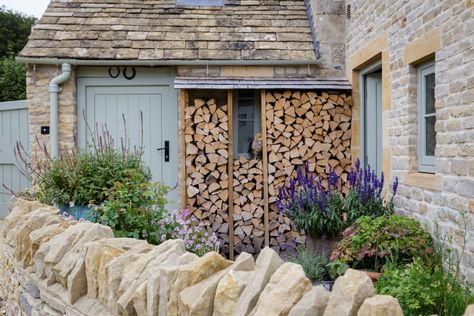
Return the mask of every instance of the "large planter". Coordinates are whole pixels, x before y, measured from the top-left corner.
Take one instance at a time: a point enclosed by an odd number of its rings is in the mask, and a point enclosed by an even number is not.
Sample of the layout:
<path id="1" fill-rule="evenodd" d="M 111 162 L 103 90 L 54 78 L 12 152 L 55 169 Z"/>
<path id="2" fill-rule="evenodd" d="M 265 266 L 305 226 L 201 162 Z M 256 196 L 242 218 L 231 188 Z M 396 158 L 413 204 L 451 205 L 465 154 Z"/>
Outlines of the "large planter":
<path id="1" fill-rule="evenodd" d="M 71 206 L 63 204 L 62 204 L 58 206 L 58 207 L 61 213 L 65 212 L 72 216 L 77 220 L 83 219 L 86 220 L 91 220 L 92 218 L 92 210 L 93 209 L 88 206 Z"/>

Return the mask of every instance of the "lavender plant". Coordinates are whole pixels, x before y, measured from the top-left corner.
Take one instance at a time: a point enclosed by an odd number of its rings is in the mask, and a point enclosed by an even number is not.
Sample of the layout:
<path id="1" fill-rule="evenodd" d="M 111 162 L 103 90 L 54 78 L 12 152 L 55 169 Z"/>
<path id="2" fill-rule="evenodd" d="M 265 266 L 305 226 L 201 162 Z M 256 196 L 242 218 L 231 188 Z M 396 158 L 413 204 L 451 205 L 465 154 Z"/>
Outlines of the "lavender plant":
<path id="1" fill-rule="evenodd" d="M 309 165 L 307 162 L 304 167 L 298 168 L 296 178 L 291 177 L 288 185 L 279 187 L 279 193 L 276 205 L 279 211 L 287 215 L 293 222 L 297 228 L 312 236 L 329 238 L 338 234 L 343 227 L 342 213 L 343 201 L 339 188 L 340 184 L 340 180 L 333 170 L 327 178 L 327 190 L 323 184 L 323 179 L 320 177 L 314 177 L 309 170 Z"/>
<path id="2" fill-rule="evenodd" d="M 190 213 L 186 209 L 181 211 L 176 210 L 161 220 L 159 224 L 159 230 L 163 232 L 161 236 L 161 243 L 168 239 L 180 239 L 184 241 L 186 250 L 201 256 L 208 252 L 215 251 L 219 251 L 220 243 L 215 233 L 208 232 L 204 224 L 188 214 Z"/>
<path id="3" fill-rule="evenodd" d="M 360 165 L 360 161 L 358 159 L 354 168 L 352 168 L 348 176 L 348 181 L 351 189 L 344 199 L 344 210 L 348 215 L 349 222 L 353 222 L 360 217 L 367 215 L 376 217 L 386 214 L 392 214 L 394 210 L 393 198 L 396 194 L 398 186 L 398 178 L 395 178 L 393 185 L 393 194 L 390 200 L 385 200 L 384 191 L 384 176 L 383 171 L 379 177 L 376 170 L 372 170 L 369 164 L 364 170 Z"/>

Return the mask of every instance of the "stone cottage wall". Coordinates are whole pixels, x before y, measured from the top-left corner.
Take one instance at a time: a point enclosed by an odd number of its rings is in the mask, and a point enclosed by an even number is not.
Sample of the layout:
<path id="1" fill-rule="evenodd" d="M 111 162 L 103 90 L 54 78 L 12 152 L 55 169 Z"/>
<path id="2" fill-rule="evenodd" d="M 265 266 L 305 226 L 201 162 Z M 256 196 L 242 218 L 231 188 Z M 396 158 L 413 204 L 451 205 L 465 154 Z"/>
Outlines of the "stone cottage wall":
<path id="1" fill-rule="evenodd" d="M 461 247 L 463 230 L 458 227 L 463 223 L 461 214 L 465 213 L 470 233 L 474 222 L 474 8 L 472 0 L 413 1 L 350 0 L 346 3 L 351 6 L 351 18 L 347 20 L 347 40 L 348 76 L 353 78 L 354 100 L 358 97 L 357 69 L 375 58 L 381 58 L 383 78 L 383 108 L 388 110 L 384 116 L 384 162 L 401 181 L 396 202 L 398 209 L 417 218 L 433 232 L 435 222 L 439 223 L 441 236 L 451 236 L 456 249 Z M 417 77 L 413 62 L 434 52 L 436 64 L 436 141 L 436 175 L 417 173 Z M 474 239 L 470 238 L 467 244 L 466 253 L 462 261 L 463 273 L 470 285 L 474 285 Z"/>
<path id="2" fill-rule="evenodd" d="M 333 291 L 329 293 L 321 286 L 313 286 L 306 277 L 301 266 L 293 263 L 284 263 L 277 253 L 269 248 L 264 248 L 255 262 L 249 253 L 242 253 L 234 263 L 213 252 L 200 257 L 185 251 L 183 240 L 170 240 L 156 247 L 140 240 L 125 238 L 113 238 L 111 228 L 94 223 L 66 221 L 54 207 L 19 199 L 11 203 L 11 212 L 4 224 L 0 246 L 0 273 L 4 281 L 2 285 L 7 315 L 49 316 L 62 315 L 93 315 L 97 316 L 116 315 L 194 315 L 238 316 L 253 315 L 318 315 L 355 315 L 359 309 L 358 316 L 381 315 L 388 311 L 395 316 L 403 315 L 397 300 L 389 296 L 374 295 L 374 286 L 368 276 L 363 272 L 350 269 L 336 281 Z"/>
<path id="3" fill-rule="evenodd" d="M 28 108 L 29 130 L 31 148 L 32 154 L 43 154 L 41 148 L 45 145 L 49 151 L 50 145 L 50 135 L 41 135 L 41 126 L 50 126 L 50 104 L 49 87 L 50 81 L 61 73 L 61 67 L 52 65 L 28 65 L 27 72 L 27 88 Z M 65 83 L 61 85 L 61 90 L 58 100 L 58 107 L 59 151 L 75 146 L 74 136 L 76 132 L 76 124 L 77 120 L 76 113 L 76 88 L 75 71 L 73 71 L 69 80 Z"/>

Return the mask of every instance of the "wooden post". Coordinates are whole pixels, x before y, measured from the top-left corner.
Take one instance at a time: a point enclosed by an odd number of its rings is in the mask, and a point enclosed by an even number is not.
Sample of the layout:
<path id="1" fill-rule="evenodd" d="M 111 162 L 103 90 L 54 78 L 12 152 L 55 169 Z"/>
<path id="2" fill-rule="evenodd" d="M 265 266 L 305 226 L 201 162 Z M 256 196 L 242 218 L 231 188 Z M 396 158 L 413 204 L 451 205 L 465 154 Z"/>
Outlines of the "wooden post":
<path id="1" fill-rule="evenodd" d="M 228 187 L 229 193 L 228 210 L 229 210 L 228 214 L 229 236 L 229 257 L 232 261 L 234 258 L 234 230 L 233 211 L 234 207 L 233 180 L 233 90 L 228 90 L 227 98 L 228 112 L 228 133 L 229 137 L 228 158 L 228 179 L 229 183 Z"/>
<path id="2" fill-rule="evenodd" d="M 186 198 L 186 176 L 187 178 L 186 169 L 186 159 L 185 128 L 185 109 L 188 102 L 188 91 L 184 89 L 180 89 L 179 92 L 179 165 L 180 163 L 179 172 L 180 190 L 179 195 L 179 206 L 181 210 L 185 209 L 187 207 Z"/>
<path id="3" fill-rule="evenodd" d="M 262 141 L 262 149 L 263 171 L 263 178 L 264 200 L 264 219 L 265 241 L 265 245 L 268 246 L 270 245 L 269 240 L 269 202 L 268 196 L 269 198 L 268 183 L 268 165 L 267 142 L 266 115 L 266 111 L 265 90 L 261 90 L 261 109 Z"/>

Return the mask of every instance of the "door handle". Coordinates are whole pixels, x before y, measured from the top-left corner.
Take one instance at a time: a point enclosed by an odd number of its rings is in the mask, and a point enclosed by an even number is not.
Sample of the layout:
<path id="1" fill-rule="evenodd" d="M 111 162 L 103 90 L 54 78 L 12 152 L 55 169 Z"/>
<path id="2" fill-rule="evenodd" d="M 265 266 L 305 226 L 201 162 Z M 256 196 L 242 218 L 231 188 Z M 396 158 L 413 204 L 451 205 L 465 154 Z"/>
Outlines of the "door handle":
<path id="1" fill-rule="evenodd" d="M 170 148 L 170 143 L 169 141 L 165 141 L 164 143 L 164 147 L 162 148 L 158 148 L 157 151 L 161 151 L 164 150 L 164 160 L 165 162 L 169 162 L 170 156 L 169 158 Z"/>

